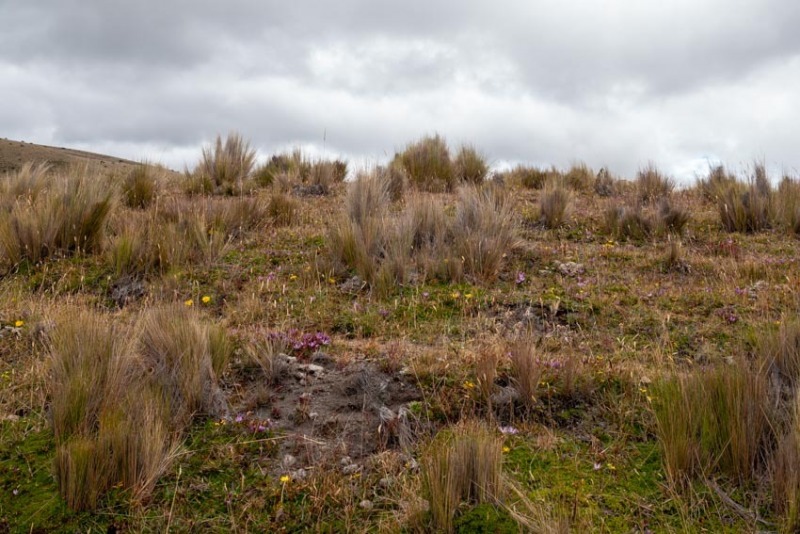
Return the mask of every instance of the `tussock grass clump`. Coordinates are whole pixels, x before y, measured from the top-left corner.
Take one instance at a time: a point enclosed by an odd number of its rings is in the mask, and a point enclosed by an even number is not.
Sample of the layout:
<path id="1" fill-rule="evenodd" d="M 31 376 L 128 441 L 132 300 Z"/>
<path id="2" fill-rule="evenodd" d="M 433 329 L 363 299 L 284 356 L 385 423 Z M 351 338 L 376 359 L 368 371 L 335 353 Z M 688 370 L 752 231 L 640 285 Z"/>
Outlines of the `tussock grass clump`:
<path id="1" fill-rule="evenodd" d="M 455 217 L 452 225 L 453 251 L 456 257 L 462 258 L 465 274 L 486 281 L 496 277 L 503 262 L 504 255 L 516 245 L 517 241 L 515 222 L 515 205 L 512 198 L 506 190 L 499 186 L 479 187 L 463 187 L 459 192 Z"/>
<path id="2" fill-rule="evenodd" d="M 682 235 L 691 217 L 686 209 L 674 204 L 667 199 L 662 199 L 656 209 L 649 208 L 645 211 L 641 206 L 612 206 L 605 212 L 603 227 L 606 232 L 620 240 L 645 241 L 659 235 Z"/>
<path id="3" fill-rule="evenodd" d="M 780 224 L 788 231 L 795 234 L 800 234 L 800 180 L 794 179 L 788 176 L 784 176 L 778 187 L 777 194 L 777 218 Z"/>
<path id="4" fill-rule="evenodd" d="M 489 168 L 484 157 L 473 147 L 468 145 L 463 145 L 459 150 L 453 162 L 456 176 L 460 182 L 471 184 L 482 184 L 488 173 Z"/>
<path id="5" fill-rule="evenodd" d="M 298 183 L 308 179 L 311 173 L 311 163 L 305 158 L 301 149 L 297 148 L 290 152 L 275 154 L 268 160 L 254 170 L 253 176 L 256 184 L 262 187 L 267 187 L 272 186 L 279 176 L 288 177 L 293 177 L 292 182 Z"/>
<path id="6" fill-rule="evenodd" d="M 527 410 L 533 409 L 538 400 L 538 388 L 546 369 L 538 357 L 535 342 L 529 335 L 514 342 L 511 346 L 509 352 L 511 364 L 511 377 L 518 394 L 521 405 Z"/>
<path id="7" fill-rule="evenodd" d="M 548 228 L 556 228 L 560 226 L 564 223 L 570 200 L 570 196 L 569 192 L 560 181 L 555 181 L 546 186 L 542 193 L 540 201 L 540 218 L 543 224 Z"/>
<path id="8" fill-rule="evenodd" d="M 157 177 L 154 168 L 147 162 L 143 162 L 128 172 L 123 181 L 122 192 L 125 205 L 131 208 L 140 209 L 145 209 L 153 202 L 157 195 L 159 186 Z"/>
<path id="9" fill-rule="evenodd" d="M 171 306 L 149 311 L 143 318 L 141 324 L 140 349 L 145 365 L 154 370 L 154 380 L 162 393 L 174 426 L 181 428 L 197 413 L 218 417 L 224 415 L 227 409 L 224 398 L 219 390 L 213 361 L 208 328 L 187 307 Z"/>
<path id="10" fill-rule="evenodd" d="M 386 166 L 379 166 L 375 171 L 379 178 L 386 183 L 389 196 L 392 202 L 397 202 L 403 198 L 408 182 L 408 176 L 400 164 L 395 161 Z"/>
<path id="11" fill-rule="evenodd" d="M 571 189 L 577 191 L 591 191 L 595 183 L 595 175 L 593 171 L 589 166 L 582 162 L 572 165 L 563 175 L 564 183 Z"/>
<path id="12" fill-rule="evenodd" d="M 663 199 L 659 204 L 657 215 L 657 221 L 656 225 L 660 232 L 669 234 L 682 235 L 691 217 L 687 210 L 672 203 L 667 199 Z"/>
<path id="13" fill-rule="evenodd" d="M 299 215 L 299 202 L 288 195 L 279 191 L 275 191 L 270 198 L 267 208 L 267 213 L 270 219 L 275 226 L 291 226 L 297 222 Z"/>
<path id="14" fill-rule="evenodd" d="M 11 269 L 24 260 L 37 263 L 54 254 L 93 253 L 100 250 L 105 234 L 108 217 L 114 206 L 114 190 L 96 176 L 90 173 L 88 167 L 74 167 L 63 173 L 46 177 L 42 168 L 29 167 L 10 177 L 3 183 L 9 192 L 18 191 L 22 196 L 3 199 L 4 209 L 0 210 L 0 269 Z"/>
<path id="15" fill-rule="evenodd" d="M 699 178 L 696 183 L 696 189 L 700 191 L 702 197 L 708 202 L 717 203 L 729 187 L 737 183 L 737 179 L 735 175 L 727 171 L 723 165 L 717 165 L 709 169 L 709 174 L 705 179 Z"/>
<path id="16" fill-rule="evenodd" d="M 434 528 L 443 532 L 453 532 L 453 519 L 461 503 L 477 504 L 486 503 L 494 504 L 499 501 L 501 489 L 502 459 L 502 440 L 481 422 L 465 422 L 459 424 L 450 431 L 445 431 L 438 436 L 422 460 L 422 467 L 424 488 L 429 501 L 431 518 Z"/>
<path id="17" fill-rule="evenodd" d="M 652 220 L 644 215 L 640 207 L 628 207 L 616 206 L 608 209 L 605 214 L 604 223 L 604 228 L 606 232 L 618 239 L 626 239 L 638 241 L 643 241 L 648 239 L 652 236 L 654 229 L 654 225 Z"/>
<path id="18" fill-rule="evenodd" d="M 757 350 L 759 357 L 790 394 L 794 394 L 795 390 L 800 386 L 800 319 L 788 316 L 783 318 L 777 332 L 768 332 L 759 338 Z"/>
<path id="19" fill-rule="evenodd" d="M 511 184 L 518 184 L 523 187 L 529 189 L 541 189 L 550 181 L 560 177 L 560 173 L 555 168 L 545 169 L 521 165 L 518 165 L 512 169 L 503 173 L 497 174 L 500 179 Z"/>
<path id="20" fill-rule="evenodd" d="M 593 189 L 598 196 L 605 197 L 609 197 L 614 196 L 620 193 L 620 181 L 612 175 L 606 167 L 602 167 L 598 172 L 593 184 Z"/>
<path id="21" fill-rule="evenodd" d="M 53 168 L 46 162 L 39 163 L 25 162 L 18 171 L 0 176 L 0 211 L 11 211 L 15 204 L 20 200 L 31 203 L 35 202 L 40 193 L 52 185 L 52 178 L 47 175 Z"/>
<path id="22" fill-rule="evenodd" d="M 256 367 L 261 369 L 268 384 L 274 386 L 279 385 L 290 369 L 286 359 L 289 349 L 286 339 L 279 336 L 272 336 L 261 333 L 257 339 L 247 345 L 246 354 L 249 362 Z"/>
<path id="23" fill-rule="evenodd" d="M 669 197 L 675 186 L 674 181 L 660 172 L 654 164 L 650 163 L 644 168 L 639 170 L 637 174 L 636 181 L 637 195 L 640 201 L 645 202 L 654 202 Z"/>
<path id="24" fill-rule="evenodd" d="M 256 152 L 240 134 L 231 131 L 223 142 L 221 136 L 217 136 L 214 144 L 203 148 L 200 162 L 190 177 L 189 191 L 200 192 L 231 195 L 245 193 L 247 183 L 255 166 Z"/>
<path id="25" fill-rule="evenodd" d="M 320 160 L 314 162 L 311 166 L 308 179 L 305 181 L 308 185 L 319 188 L 320 192 L 324 194 L 328 194 L 335 184 L 343 183 L 347 175 L 347 162 L 340 160 L 328 161 L 324 160 Z"/>
<path id="26" fill-rule="evenodd" d="M 768 382 L 762 372 L 752 369 L 745 361 L 737 360 L 734 364 L 721 366 L 700 374 L 673 378 L 659 385 L 655 391 L 657 400 L 654 405 L 657 427 L 657 434 L 663 450 L 665 465 L 670 481 L 681 486 L 690 478 L 702 473 L 721 472 L 742 482 L 751 482 L 766 458 L 771 437 L 770 415 L 771 411 Z"/>
<path id="27" fill-rule="evenodd" d="M 498 187 L 464 187 L 459 192 L 454 217 L 447 217 L 441 200 L 414 196 L 407 204 L 405 210 L 397 214 L 389 213 L 389 195 L 386 181 L 374 173 L 361 175 L 351 186 L 346 199 L 343 216 L 331 226 L 328 242 L 328 255 L 334 270 L 342 274 L 351 269 L 373 288 L 385 292 L 412 279 L 425 281 L 430 275 L 446 280 L 457 280 L 466 275 L 483 280 L 492 279 L 497 275 L 506 252 L 516 243 L 513 204 L 509 195 Z"/>
<path id="28" fill-rule="evenodd" d="M 190 201 L 176 200 L 162 204 L 158 209 L 130 215 L 120 222 L 111 243 L 108 255 L 117 275 L 128 275 L 145 276 L 153 274 L 164 274 L 174 268 L 191 264 L 210 264 L 216 261 L 227 251 L 230 244 L 244 235 L 263 226 L 271 218 L 270 207 L 257 198 L 239 197 L 235 198 L 212 198 Z"/>
<path id="29" fill-rule="evenodd" d="M 729 184 L 721 193 L 718 200 L 718 210 L 723 227 L 730 232 L 757 232 L 771 227 L 775 217 L 774 195 L 763 165 L 756 163 L 754 175 L 746 185 L 737 181 Z"/>
<path id="30" fill-rule="evenodd" d="M 388 207 L 389 201 L 388 183 L 377 174 L 373 173 L 361 173 L 350 186 L 345 200 L 346 214 L 348 218 L 358 224 L 362 224 L 369 218 L 383 215 Z"/>
<path id="31" fill-rule="evenodd" d="M 133 502 L 146 499 L 152 491 L 158 478 L 170 464 L 177 446 L 175 435 L 169 428 L 160 396 L 148 385 L 146 373 L 139 364 L 134 348 L 135 338 L 127 328 L 112 327 L 105 320 L 91 313 L 82 312 L 64 318 L 49 338 L 51 369 L 51 423 L 56 441 L 55 474 L 60 493 L 69 507 L 76 511 L 95 509 L 101 496 L 114 485 L 119 484 L 128 491 Z"/>
<path id="32" fill-rule="evenodd" d="M 800 470 L 798 466 L 800 462 L 800 396 L 795 399 L 790 422 L 787 429 L 778 442 L 774 455 L 770 471 L 771 479 L 773 508 L 782 517 L 781 526 L 783 532 L 797 532 L 800 528 Z"/>
<path id="33" fill-rule="evenodd" d="M 452 191 L 456 186 L 458 179 L 446 141 L 438 135 L 424 137 L 418 141 L 410 144 L 400 153 L 395 156 L 395 162 L 400 165 L 406 172 L 410 182 L 417 190 L 432 192 Z"/>

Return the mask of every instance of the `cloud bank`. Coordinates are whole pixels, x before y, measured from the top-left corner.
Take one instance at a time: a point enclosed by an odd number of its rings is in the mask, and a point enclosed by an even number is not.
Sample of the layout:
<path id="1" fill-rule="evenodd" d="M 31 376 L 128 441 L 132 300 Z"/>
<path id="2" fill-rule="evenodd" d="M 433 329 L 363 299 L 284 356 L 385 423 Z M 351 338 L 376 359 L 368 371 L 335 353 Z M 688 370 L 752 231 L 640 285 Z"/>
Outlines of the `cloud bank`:
<path id="1" fill-rule="evenodd" d="M 316 153 L 344 156 L 364 164 L 383 161 L 406 143 L 428 133 L 440 132 L 453 144 L 473 143 L 497 166 L 519 163 L 565 166 L 578 160 L 628 176 L 650 160 L 684 181 L 718 160 L 736 167 L 761 158 L 776 169 L 797 173 L 800 155 L 795 147 L 800 131 L 800 4 L 771 0 L 757 2 L 617 0 L 459 2 L 457 6 L 412 0 L 401 5 L 366 0 L 265 2 L 55 0 L 32 2 L 5 0 L 0 3 L 4 32 L 0 33 L 0 136 L 40 143 L 71 146 L 133 158 L 151 158 L 177 168 L 193 164 L 202 146 L 217 134 L 237 129 L 264 155 L 299 144 Z"/>

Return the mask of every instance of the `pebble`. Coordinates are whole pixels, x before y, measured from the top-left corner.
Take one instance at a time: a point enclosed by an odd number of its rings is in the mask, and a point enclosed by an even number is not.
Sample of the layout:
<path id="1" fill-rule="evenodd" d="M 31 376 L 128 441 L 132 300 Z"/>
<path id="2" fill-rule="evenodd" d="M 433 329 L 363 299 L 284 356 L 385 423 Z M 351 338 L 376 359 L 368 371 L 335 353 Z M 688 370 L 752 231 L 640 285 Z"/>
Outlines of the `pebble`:
<path id="1" fill-rule="evenodd" d="M 351 475 L 357 473 L 361 471 L 361 466 L 357 464 L 353 463 L 342 468 L 342 473 L 346 475 Z"/>
<path id="2" fill-rule="evenodd" d="M 366 500 L 362 500 L 359 504 L 359 507 L 365 510 L 370 510 L 374 507 L 372 501 L 368 500 L 364 499 Z"/>
<path id="3" fill-rule="evenodd" d="M 287 469 L 291 467 L 296 464 L 297 460 L 294 456 L 290 454 L 286 454 L 283 458 L 281 464 L 284 469 Z"/>

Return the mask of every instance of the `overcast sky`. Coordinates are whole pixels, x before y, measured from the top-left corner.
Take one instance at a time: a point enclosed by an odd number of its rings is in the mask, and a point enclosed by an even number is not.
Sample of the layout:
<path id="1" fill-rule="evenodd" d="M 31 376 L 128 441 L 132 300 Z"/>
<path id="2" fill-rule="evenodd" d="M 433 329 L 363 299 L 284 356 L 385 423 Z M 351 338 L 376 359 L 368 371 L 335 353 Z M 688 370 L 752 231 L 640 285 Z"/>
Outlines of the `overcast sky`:
<path id="1" fill-rule="evenodd" d="M 800 2 L 789 0 L 507 0 L 458 2 L 351 0 L 282 1 L 262 0 L 0 0 L 0 137 L 80 148 L 136 159 L 149 158 L 179 169 L 194 164 L 204 143 L 233 129 L 243 134 L 263 156 L 299 144 L 317 154 L 344 156 L 363 164 L 383 161 L 411 140 L 438 131 L 454 146 L 466 141 L 478 147 L 496 167 L 515 162 L 564 166 L 579 160 L 629 177 L 650 160 L 682 180 L 720 160 L 738 169 L 758 157 L 777 171 L 798 172 L 800 159 Z"/>

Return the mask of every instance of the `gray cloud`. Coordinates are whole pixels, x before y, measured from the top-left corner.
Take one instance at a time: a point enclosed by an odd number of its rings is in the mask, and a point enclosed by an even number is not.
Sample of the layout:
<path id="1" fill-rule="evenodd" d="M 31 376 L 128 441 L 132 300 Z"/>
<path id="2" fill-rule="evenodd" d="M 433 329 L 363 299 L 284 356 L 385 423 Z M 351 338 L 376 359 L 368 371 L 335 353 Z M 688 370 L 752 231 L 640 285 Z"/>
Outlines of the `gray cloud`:
<path id="1" fill-rule="evenodd" d="M 742 162 L 759 156 L 790 169 L 800 167 L 792 142 L 798 137 L 800 80 L 800 6 L 780 0 L 753 2 L 635 0 L 548 2 L 461 2 L 457 6 L 413 0 L 400 5 L 366 1 L 312 2 L 200 1 L 0 0 L 0 77 L 0 122 L 3 136 L 43 143 L 122 151 L 121 157 L 156 156 L 178 168 L 216 134 L 238 129 L 264 153 L 296 144 L 365 161 L 379 161 L 421 134 L 441 132 L 454 144 L 470 141 L 497 164 L 517 162 L 564 165 L 579 159 L 629 175 L 650 159 L 685 178 L 708 161 Z"/>

